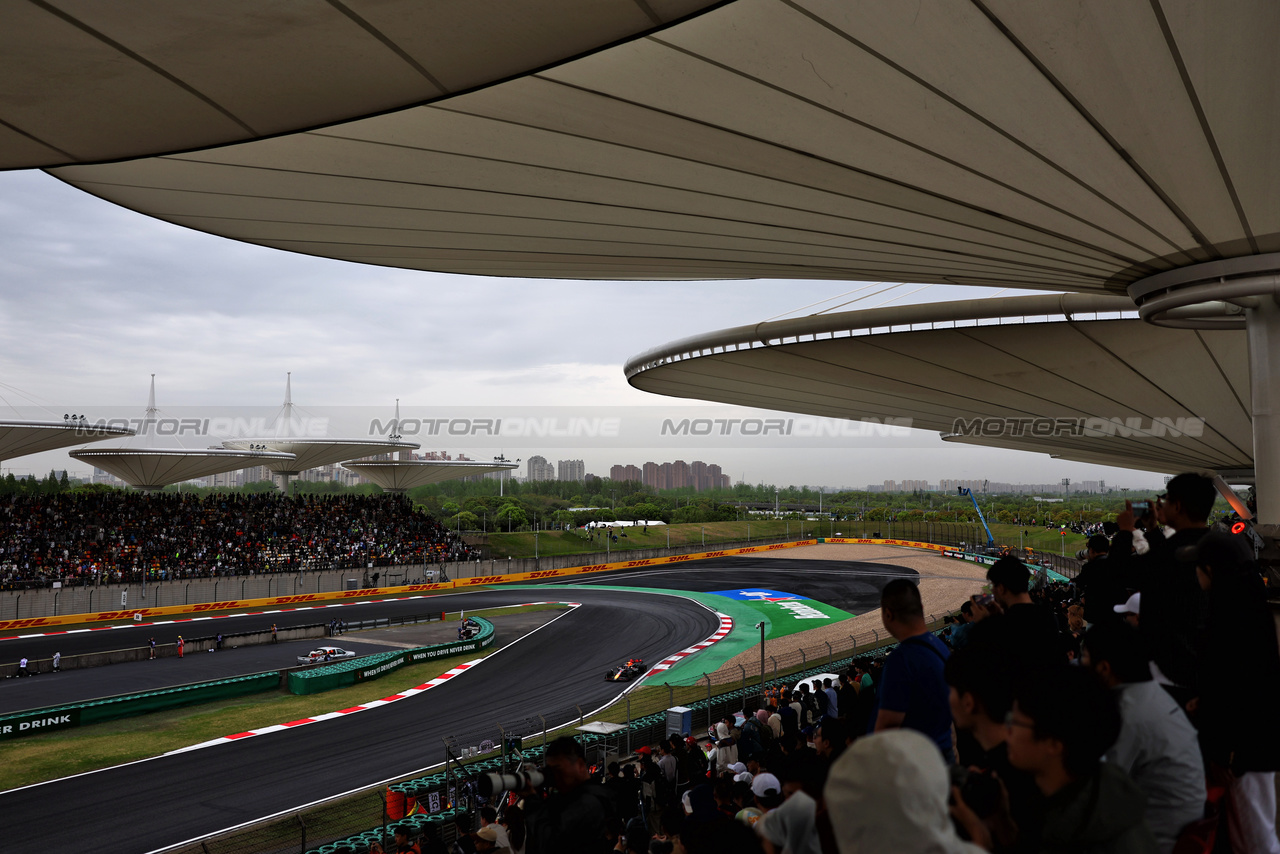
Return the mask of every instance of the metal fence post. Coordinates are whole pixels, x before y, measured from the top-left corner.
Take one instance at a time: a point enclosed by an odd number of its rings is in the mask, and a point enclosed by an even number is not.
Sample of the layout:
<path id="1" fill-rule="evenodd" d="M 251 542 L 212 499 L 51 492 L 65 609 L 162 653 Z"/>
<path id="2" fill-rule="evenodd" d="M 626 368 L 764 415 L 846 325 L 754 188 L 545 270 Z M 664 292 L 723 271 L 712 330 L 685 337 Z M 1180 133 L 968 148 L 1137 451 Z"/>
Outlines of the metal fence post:
<path id="1" fill-rule="evenodd" d="M 740 669 L 742 677 L 742 691 L 745 700 L 746 691 L 747 677 L 746 671 L 742 664 L 738 664 Z"/>
<path id="2" fill-rule="evenodd" d="M 538 716 L 542 724 L 542 746 L 545 750 L 547 743 L 547 727 L 546 718 L 539 714 Z"/>
<path id="3" fill-rule="evenodd" d="M 802 647 L 799 651 L 802 659 L 802 671 L 808 669 L 807 661 L 807 657 Z"/>
<path id="4" fill-rule="evenodd" d="M 875 643 L 877 644 L 879 643 L 878 634 L 877 629 L 876 631 L 873 627 L 872 631 Z"/>
<path id="5" fill-rule="evenodd" d="M 828 649 L 829 656 L 828 657 L 828 665 L 829 669 L 833 664 L 834 660 L 833 650 L 830 642 L 824 641 Z"/>
<path id="6" fill-rule="evenodd" d="M 575 708 L 579 711 L 580 717 L 580 727 L 585 726 L 585 715 L 580 705 L 575 704 Z"/>

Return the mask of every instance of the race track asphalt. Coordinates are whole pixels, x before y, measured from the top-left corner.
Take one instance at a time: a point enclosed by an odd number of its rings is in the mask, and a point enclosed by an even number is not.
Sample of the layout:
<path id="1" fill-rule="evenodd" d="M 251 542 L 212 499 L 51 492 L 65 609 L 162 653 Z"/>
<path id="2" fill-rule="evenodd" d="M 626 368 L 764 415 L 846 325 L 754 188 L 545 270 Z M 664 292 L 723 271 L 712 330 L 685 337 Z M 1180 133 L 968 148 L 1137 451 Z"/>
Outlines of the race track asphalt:
<path id="1" fill-rule="evenodd" d="M 443 760 L 443 736 L 495 738 L 499 722 L 504 726 L 576 703 L 591 711 L 614 698 L 620 687 L 602 680 L 603 672 L 629 656 L 655 661 L 706 638 L 718 627 L 714 614 L 687 599 L 591 588 L 591 583 L 665 590 L 710 591 L 757 587 L 809 597 L 857 614 L 878 607 L 880 589 L 892 578 L 917 576 L 913 571 L 892 565 L 736 557 L 605 574 L 572 584 L 548 583 L 546 596 L 502 589 L 326 608 L 4 640 L 0 641 L 0 659 L 35 658 L 143 646 L 153 634 L 159 643 L 213 634 L 322 623 L 337 615 L 347 620 L 499 607 L 537 599 L 582 601 L 582 605 L 458 677 L 415 697 L 369 711 L 198 750 L 165 756 L 0 794 L 5 839 L 27 848 L 49 851 L 73 850 L 62 819 L 73 813 L 78 839 L 103 852 L 149 852 L 353 790 L 409 776 Z M 142 689 L 146 680 L 169 685 L 289 665 L 295 656 L 321 643 L 318 638 L 276 646 L 249 648 L 254 656 L 281 656 L 286 663 L 262 667 L 235 660 L 241 650 L 34 677 L 25 688 L 84 680 L 75 688 L 58 687 L 82 698 Z M 5 685 L 0 683 L 0 707 L 28 708 L 45 703 L 25 697 L 6 702 Z M 363 652 L 382 651 L 346 635 L 331 642 Z M 138 672 L 140 666 L 157 668 L 139 682 L 120 679 L 126 669 Z"/>
<path id="2" fill-rule="evenodd" d="M 800 596 L 826 603 L 855 615 L 878 609 L 883 586 L 895 578 L 919 578 L 916 571 L 895 565 L 866 562 L 857 563 L 741 556 L 720 558 L 604 574 L 584 580 L 546 582 L 550 586 L 603 584 L 607 585 L 703 592 L 750 588 L 768 589 Z"/>
<path id="3" fill-rule="evenodd" d="M 620 686 L 603 681 L 602 674 L 619 660 L 634 656 L 654 661 L 708 637 L 719 625 L 714 613 L 687 599 L 663 596 L 656 605 L 652 594 L 583 589 L 565 596 L 584 605 L 488 658 L 464 674 L 419 695 L 367 711 L 206 748 L 179 753 L 0 793 L 5 847 L 52 852 L 78 850 L 86 844 L 97 852 L 149 852 L 350 791 L 406 777 L 443 760 L 443 737 L 458 736 L 464 745 L 481 733 L 496 739 L 497 727 L 578 703 L 589 712 L 616 697 Z M 495 607 L 529 598 L 498 590 L 449 596 L 450 604 L 427 606 L 451 610 Z M 64 655 L 90 648 L 115 631 L 57 636 Z M 424 599 L 362 606 L 361 613 L 386 615 L 386 608 L 423 609 Z M 282 625 L 316 622 L 314 611 L 269 617 Z M 261 616 L 219 620 L 223 632 L 232 632 L 234 620 L 263 621 Z M 190 623 L 164 629 L 191 636 Z M 160 627 L 139 627 L 139 631 L 161 639 Z"/>

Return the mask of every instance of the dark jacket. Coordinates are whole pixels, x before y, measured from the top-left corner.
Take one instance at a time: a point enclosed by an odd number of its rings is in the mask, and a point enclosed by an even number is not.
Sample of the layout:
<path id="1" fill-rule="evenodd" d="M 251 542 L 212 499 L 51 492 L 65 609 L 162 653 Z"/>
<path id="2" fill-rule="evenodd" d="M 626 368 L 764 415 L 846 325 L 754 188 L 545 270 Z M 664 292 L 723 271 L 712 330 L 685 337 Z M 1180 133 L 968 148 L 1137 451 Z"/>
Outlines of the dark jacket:
<path id="1" fill-rule="evenodd" d="M 567 793 L 556 793 L 545 799 L 527 798 L 525 803 L 528 831 L 527 850 L 529 854 L 605 854 L 613 848 L 605 835 L 609 816 L 617 815 L 610 792 L 603 786 L 587 782 Z"/>
<path id="2" fill-rule="evenodd" d="M 1274 619 L 1267 603 L 1264 585 L 1254 565 L 1233 569 L 1217 569 L 1208 599 L 1209 613 L 1200 661 L 1199 702 L 1193 720 L 1200 732 L 1201 747 L 1207 758 L 1238 773 L 1280 770 L 1280 732 L 1274 722 L 1275 709 L 1280 706 L 1280 656 Z"/>
<path id="3" fill-rule="evenodd" d="M 1120 562 L 1120 568 L 1142 594 L 1139 630 L 1152 659 L 1171 682 L 1194 689 L 1198 667 L 1194 641 L 1202 633 L 1207 614 L 1206 600 L 1197 580 L 1195 566 L 1190 560 L 1178 558 L 1178 550 L 1198 542 L 1209 530 L 1203 528 L 1178 531 L 1166 540 L 1161 530 L 1151 530 L 1144 533 L 1151 550 L 1145 555 L 1131 555 L 1132 533 L 1123 531 L 1116 534 L 1108 560 Z"/>
<path id="4" fill-rule="evenodd" d="M 1144 822 L 1145 797 L 1128 776 L 1117 767 L 1102 762 L 1094 774 L 1067 786 L 1047 799 L 1041 841 L 1041 851 L 1045 854 L 1156 854 L 1158 849 L 1154 838 Z"/>
<path id="5" fill-rule="evenodd" d="M 1128 597 L 1128 582 L 1123 571 L 1124 561 L 1112 563 L 1105 555 L 1089 561 L 1084 565 L 1074 581 L 1076 588 L 1084 598 L 1084 619 L 1091 624 L 1115 618 L 1114 606 L 1124 603 Z"/>

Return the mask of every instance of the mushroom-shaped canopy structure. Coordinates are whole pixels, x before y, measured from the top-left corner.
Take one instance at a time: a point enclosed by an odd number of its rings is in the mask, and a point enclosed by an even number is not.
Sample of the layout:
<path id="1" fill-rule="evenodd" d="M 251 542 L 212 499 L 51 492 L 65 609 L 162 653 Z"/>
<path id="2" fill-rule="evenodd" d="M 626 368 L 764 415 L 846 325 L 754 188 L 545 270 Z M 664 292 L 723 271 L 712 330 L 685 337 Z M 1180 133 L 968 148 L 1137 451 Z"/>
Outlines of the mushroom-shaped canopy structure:
<path id="1" fill-rule="evenodd" d="M 1120 293 L 1142 277 L 1215 259 L 1280 252 L 1280 194 L 1273 192 L 1280 153 L 1280 122 L 1266 121 L 1280 74 L 1280 4 L 1267 0 L 1234 2 L 946 0 L 924 3 L 852 3 L 839 0 L 735 0 L 649 34 L 543 70 L 424 105 L 313 131 L 157 159 L 57 169 L 54 174 L 103 198 L 195 229 L 288 250 L 373 264 L 473 274 L 604 279 L 786 278 L 941 283 Z"/>
<path id="2" fill-rule="evenodd" d="M 625 367 L 631 386 L 655 393 L 841 419 L 863 420 L 939 432 L 952 441 L 1040 452 L 1071 460 L 1163 472 L 1214 469 L 1235 480 L 1249 480 L 1253 469 L 1251 396 L 1246 334 L 1243 330 L 1187 330 L 1158 327 L 1139 320 L 1132 302 L 1123 297 L 1048 295 L 887 308 L 806 317 L 723 330 L 678 341 L 632 358 Z"/>
<path id="3" fill-rule="evenodd" d="M 0 168 L 19 168 L 136 157 L 241 141 L 313 127 L 430 101 L 540 68 L 653 30 L 715 4 L 715 0 L 351 0 L 220 0 L 216 3 L 174 3 L 151 0 L 115 0 L 105 3 L 52 0 L 7 4 L 0 34 Z"/>
<path id="4" fill-rule="evenodd" d="M 0 420 L 0 461 L 62 448 L 110 439 L 133 436 L 135 431 L 128 428 L 110 427 L 72 420 L 60 421 L 50 421 Z"/>
<path id="5" fill-rule="evenodd" d="M 134 487 L 146 491 L 158 490 L 168 485 L 206 476 L 258 465 L 287 462 L 293 458 L 291 454 L 269 451 L 235 451 L 222 448 L 196 449 L 92 448 L 69 452 L 71 457 L 107 471 Z"/>
<path id="6" fill-rule="evenodd" d="M 419 444 L 399 440 L 310 438 L 304 437 L 269 437 L 228 440 L 222 443 L 224 448 L 251 451 L 272 451 L 281 452 L 278 458 L 264 460 L 261 464 L 279 474 L 291 476 L 309 469 L 374 455 L 417 449 Z"/>
<path id="7" fill-rule="evenodd" d="M 418 486 L 474 475 L 513 470 L 518 467 L 518 463 L 460 460 L 441 461 L 427 460 L 376 460 L 343 463 L 343 467 L 357 473 L 381 487 L 387 492 L 400 493 Z"/>

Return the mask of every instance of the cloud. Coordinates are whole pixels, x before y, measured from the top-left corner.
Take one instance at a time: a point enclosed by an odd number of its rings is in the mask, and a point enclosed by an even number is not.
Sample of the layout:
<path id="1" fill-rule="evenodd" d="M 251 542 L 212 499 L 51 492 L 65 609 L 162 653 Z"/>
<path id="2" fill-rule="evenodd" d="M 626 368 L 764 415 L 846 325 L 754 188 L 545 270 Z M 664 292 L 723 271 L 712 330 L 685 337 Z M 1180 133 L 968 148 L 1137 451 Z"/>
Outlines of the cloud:
<path id="1" fill-rule="evenodd" d="M 638 392 L 627 385 L 620 369 L 627 358 L 673 339 L 834 305 L 883 288 L 832 299 L 860 283 L 751 281 L 679 282 L 589 282 L 460 276 L 383 268 L 293 254 L 216 237 L 149 218 L 101 200 L 39 172 L 0 173 L 0 402 L 28 402 L 15 388 L 49 406 L 51 414 L 96 404 L 143 410 L 150 374 L 156 373 L 159 405 L 277 406 L 283 399 L 285 373 L 293 371 L 294 402 L 312 411 L 344 405 L 390 406 L 396 397 L 411 405 L 670 405 L 670 399 Z M 850 458 L 742 455 L 739 451 L 725 469 L 758 481 L 862 484 L 883 479 L 927 476 Z M 18 471 L 41 471 L 69 465 L 64 453 L 6 463 Z M 910 301 L 977 296 L 975 290 L 937 287 L 909 296 Z M 1012 480 L 1019 463 L 1002 456 L 986 476 Z M 997 460 L 977 449 L 950 448 L 948 460 Z M 870 307 L 905 291 L 893 291 L 850 307 Z M 1015 455 L 1027 465 L 1041 465 L 1035 456 Z M 603 472 L 615 460 L 596 455 Z"/>

